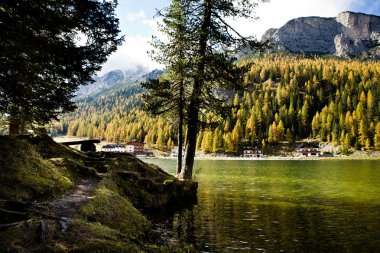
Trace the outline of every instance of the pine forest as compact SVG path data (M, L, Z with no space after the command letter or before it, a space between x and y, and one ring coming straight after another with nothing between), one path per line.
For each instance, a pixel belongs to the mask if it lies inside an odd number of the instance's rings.
M228 117L222 120L217 127L201 129L197 141L197 150L207 153L237 153L242 146L262 147L294 142L307 139L331 143L335 145L340 145L342 150L346 152L351 149L380 149L380 63L374 62L351 61L338 59L308 58L301 56L268 55L264 56L245 57L236 63L250 66L245 76L245 86L243 91L231 95L231 111ZM164 150L172 148L176 144L177 132L175 119L163 116L154 117L142 110L142 94L144 90L137 84L87 100L78 102L79 109L71 113L64 114L59 122L55 122L50 128L52 135L66 134L72 136L104 139L110 142L124 143L134 139L142 141L148 146ZM212 112L202 112L202 118L213 117Z

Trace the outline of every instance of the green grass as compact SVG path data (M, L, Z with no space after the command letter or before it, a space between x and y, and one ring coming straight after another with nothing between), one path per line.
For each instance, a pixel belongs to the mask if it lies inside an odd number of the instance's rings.
M55 196L61 194L73 186L73 182L69 178L67 174L66 175L60 172L58 167L49 161L43 159L31 144L30 145L27 141L9 137L0 136L0 143L1 147L0 154L0 198L5 199L30 200L38 198Z

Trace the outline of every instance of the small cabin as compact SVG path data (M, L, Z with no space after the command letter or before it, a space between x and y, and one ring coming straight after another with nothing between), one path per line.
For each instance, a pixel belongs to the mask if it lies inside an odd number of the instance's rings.
M127 152L126 151L126 146L123 144L108 144L103 146L102 146L101 150L104 152L123 153Z
M306 156L310 157L314 156L318 156L320 155L320 151L319 144L317 143L305 143L301 145L297 148L297 154L300 156Z
M245 147L243 150L243 157L252 158L263 158L266 156L262 153L264 152L260 149L256 148Z

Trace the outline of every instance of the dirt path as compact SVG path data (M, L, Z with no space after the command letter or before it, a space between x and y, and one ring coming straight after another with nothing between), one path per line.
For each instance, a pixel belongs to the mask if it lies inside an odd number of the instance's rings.
M83 205L92 198L92 193L98 184L100 180L96 179L81 179L77 184L75 188L60 198L56 199L50 203L50 205L56 216L61 217L69 217L75 213L79 207Z

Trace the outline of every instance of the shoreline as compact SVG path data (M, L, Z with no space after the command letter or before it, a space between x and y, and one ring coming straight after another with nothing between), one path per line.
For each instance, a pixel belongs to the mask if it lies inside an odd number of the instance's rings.
M345 156L323 157L277 157L255 158L233 157L209 157L205 156L207 157L195 157L195 160L219 160L224 161L222 160L229 161L295 161L293 160L298 161L297 160L301 161L310 160L308 161L325 160L380 160L380 156ZM170 157L159 156L155 157L143 157L143 159L151 159L172 160L176 160L176 157Z
M244 161L278 161L276 160L283 161L293 161L302 160L300 161L308 160L312 161L313 160L380 160L380 154L378 151L376 152L378 155L373 155L365 154L364 151L357 151L358 153L351 155L347 156L343 155L341 156L325 157L316 157L294 156L290 157L288 156L284 157L278 156L266 156L265 158L243 157L231 157L201 156L195 157L195 160L209 160ZM78 137L66 136L57 136L52 139L57 142L68 141L85 140L89 138L84 137L80 138ZM137 157L140 159L155 159L172 160L176 160L176 157L157 156L155 157ZM103 141L99 144L96 143L97 151L100 151L101 146L108 143ZM77 145L77 149L79 149L79 145Z

